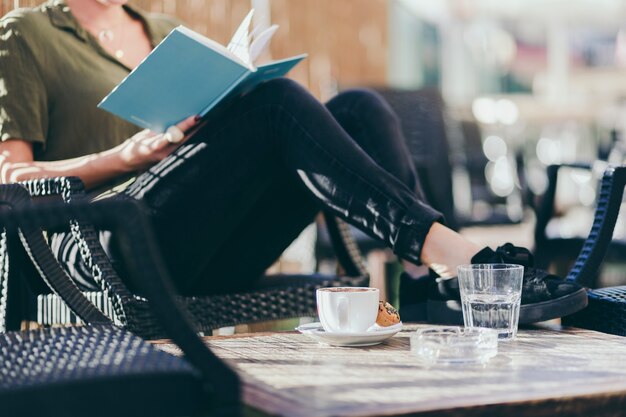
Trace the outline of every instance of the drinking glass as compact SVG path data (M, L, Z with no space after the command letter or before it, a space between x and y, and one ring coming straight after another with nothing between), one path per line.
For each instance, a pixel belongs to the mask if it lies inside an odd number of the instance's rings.
M458 276L464 321L465 326L469 328L487 328L494 329L498 334L498 338L502 340L510 340L515 339L517 333L524 266L511 264L474 264L458 266Z

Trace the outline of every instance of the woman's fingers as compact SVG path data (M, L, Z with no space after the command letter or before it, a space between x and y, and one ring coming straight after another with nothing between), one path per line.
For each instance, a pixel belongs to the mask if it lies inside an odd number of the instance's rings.
M196 124L198 121L196 116L191 116L177 124L176 127L182 131L183 132L185 132Z
M191 116L176 125L169 127L163 135L164 139L171 144L177 144L183 141L185 137L184 131L185 132L196 124L198 120L196 116Z
M182 130L176 126L170 126L163 135L164 139L168 142L173 144L177 144L183 140L185 135L184 134Z
M163 133L158 133L148 130L144 130L139 132L129 139L128 145L123 152L126 159L131 160L137 159L149 162L156 162L160 160L178 146L185 140L185 131L191 128L196 124L198 120L195 116L191 116L179 123L170 127Z
M144 129L131 137L130 140L131 141L136 143L141 141L154 135L152 131L148 129Z

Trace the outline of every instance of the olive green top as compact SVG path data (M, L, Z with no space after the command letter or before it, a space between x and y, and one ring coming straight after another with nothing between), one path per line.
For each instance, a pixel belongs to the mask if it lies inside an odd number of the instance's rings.
M4 16L0 21L0 140L5 141L11 138L23 139L34 143L34 159L41 161L60 160L95 153L114 147L137 132L139 128L95 106L124 78L129 74L130 70L103 49L92 35L81 27L64 1L54 0L35 8L16 10ZM179 23L164 15L145 14L126 5L126 10L134 17L143 21L153 48Z

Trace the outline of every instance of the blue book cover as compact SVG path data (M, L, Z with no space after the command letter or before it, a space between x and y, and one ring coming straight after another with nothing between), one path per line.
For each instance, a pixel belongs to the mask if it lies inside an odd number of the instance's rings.
M222 100L231 94L243 94L259 83L275 77L283 76L307 55L302 55L262 65L257 68L239 58L223 46L183 26L175 28L118 86L116 86L97 106L141 127L160 132L192 115L203 116Z

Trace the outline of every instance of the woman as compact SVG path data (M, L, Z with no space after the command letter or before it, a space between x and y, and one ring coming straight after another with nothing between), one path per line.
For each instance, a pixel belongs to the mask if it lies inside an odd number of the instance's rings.
M441 215L420 200L421 194L395 114L376 94L363 90L340 94L324 106L294 82L283 78L267 82L227 107L217 107L200 126L191 117L164 135L142 130L96 108L96 104L137 65L177 23L168 17L144 14L128 6L124 0L56 0L37 8L10 13L2 19L3 52L0 57L3 90L0 95L0 172L4 183L49 176L78 176L94 194L107 190L118 198L137 198L151 208L159 241L169 267L176 272L179 290L190 295L242 290L250 286L324 206L371 235L384 241L408 264L425 264L443 277L454 276L457 265L470 263L480 248L442 224ZM558 303L563 293L579 292L580 288L549 278L559 292L542 294L543 300ZM484 249L475 261L501 262L508 259L504 249ZM76 279L86 288L94 284L76 275ZM71 246L63 245L59 250L71 252ZM527 286L528 295L535 296L533 287ZM208 280L207 276L230 278ZM539 280L546 287L543 275Z

